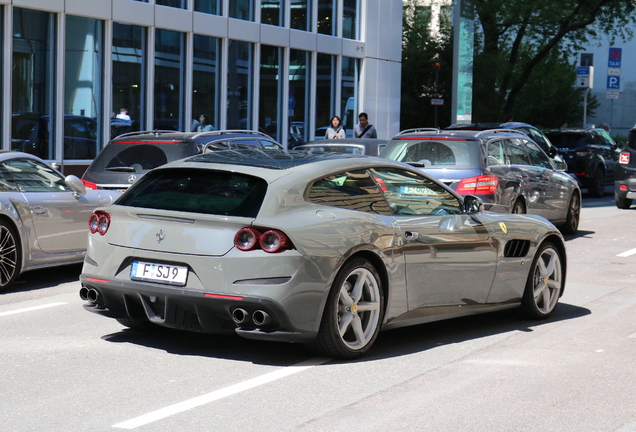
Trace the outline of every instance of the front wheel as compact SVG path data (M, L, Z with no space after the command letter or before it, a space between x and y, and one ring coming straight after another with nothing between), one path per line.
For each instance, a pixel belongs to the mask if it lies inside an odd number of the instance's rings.
M384 308L384 298L381 280L377 271L371 263L364 259L354 259L344 265L335 279L328 297L318 334L315 340L308 345L309 349L319 354L342 359L354 359L366 352L370 348L377 337L383 316Z
M617 208L622 209L628 209L631 207L632 203L633 200L631 199L620 197L616 192L615 195L615 201Z
M588 188L588 192L590 196L595 197L603 197L605 188L605 174L603 169L599 167L596 171L593 178L590 181Z
M534 259L530 270L521 304L521 311L524 316L534 319L544 319L551 315L557 304L563 289L564 279L564 269L560 252L552 243L548 242L540 247Z
M562 234L575 234L578 230L579 222L580 218L581 204L580 197L576 191L572 195L569 205L565 224L561 228Z
M13 282L19 274L21 265L21 250L18 236L14 228L4 221L0 221L0 289L5 288Z

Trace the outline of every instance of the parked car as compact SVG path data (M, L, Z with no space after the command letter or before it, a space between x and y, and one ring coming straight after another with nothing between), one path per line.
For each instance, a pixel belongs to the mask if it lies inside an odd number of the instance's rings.
M37 157L23 152L3 151L0 155L0 289L7 288L21 273L33 269L82 262L85 253L88 233L87 218L96 207L109 204L120 195L107 191L86 191L80 179L72 175L65 177Z
M97 156L87 169L81 180L87 189L105 189L124 190L150 170L166 163L201 153L222 149L251 147L275 149L282 149L281 145L264 133L245 130L227 130L204 132L180 132L155 130L151 131L134 132L121 135L111 140Z
M617 207L621 209L627 209L631 207L634 198L636 198L636 127L629 131L626 147L622 150L619 156L619 160L615 172L615 202Z
M549 131L545 132L551 142L558 148L568 166L567 172L574 174L578 179L583 187L587 188L590 195L596 197L603 197L605 189L605 185L613 182L617 163L621 149L606 131L600 128L590 128L574 129L569 128Z
M359 154L375 156L379 156L380 152L387 144L389 140L366 138L347 138L343 139L324 139L311 141L293 148L299 150L309 150L319 152L333 152L340 153Z
M411 164L443 182L462 195L469 194L477 195L482 199L487 210L506 213L526 213L540 215L558 225L565 234L574 234L578 229L581 204L581 192L576 180L558 169L544 151L525 134L506 129L477 131L467 130L444 130L429 129L404 132L395 137L383 150L381 157Z
M234 332L245 338L306 343L310 350L327 356L348 359L360 356L373 345L379 330L514 307L535 320L548 317L554 310L566 284L566 253L561 233L543 217L481 212L481 199L470 195L463 198L446 186L408 165L373 157L344 154L251 150L209 152L169 164L149 172L110 206L97 209L90 218L89 250L82 270L80 295L89 311L115 319L125 326L142 329L158 325L177 329L210 332Z
M12 118L12 150L29 153L42 158L54 158L49 152L53 150L50 146L50 134L51 128L49 115L42 115L35 113L13 113ZM97 123L95 119L83 116L66 114L63 122L64 148L63 154L65 159L92 159L96 156L97 130Z

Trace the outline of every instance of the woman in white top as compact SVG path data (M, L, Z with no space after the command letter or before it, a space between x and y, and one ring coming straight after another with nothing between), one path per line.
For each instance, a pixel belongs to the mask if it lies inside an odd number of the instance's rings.
M327 139L342 138L346 137L344 128L341 125L341 121L338 116L334 116L331 120L330 125L326 132L325 137Z

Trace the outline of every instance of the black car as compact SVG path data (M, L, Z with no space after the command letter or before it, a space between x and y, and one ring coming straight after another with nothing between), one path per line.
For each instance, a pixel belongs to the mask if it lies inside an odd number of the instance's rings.
M616 206L621 209L627 209L631 207L633 199L636 198L636 126L628 134L627 145L620 154L618 163L615 172L615 198Z
M161 165L190 156L211 151L241 148L251 148L282 149L281 145L265 134L258 132L246 130L228 130L204 132L180 132L156 130L152 131L133 132L121 135L111 140L97 156L83 175L82 180L87 189L109 189L122 190L126 189L148 171Z
M567 164L567 172L574 174L583 187L587 187L589 195L595 197L603 197L605 185L613 181L617 163L621 149L606 131L600 128L581 128L577 129L569 128L549 131L545 132L551 142L556 146Z

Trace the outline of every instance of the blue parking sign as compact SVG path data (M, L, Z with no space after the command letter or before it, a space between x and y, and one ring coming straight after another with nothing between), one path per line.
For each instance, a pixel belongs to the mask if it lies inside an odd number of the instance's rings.
M607 86L606 88L610 90L620 90L620 76L607 76Z

